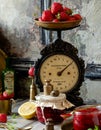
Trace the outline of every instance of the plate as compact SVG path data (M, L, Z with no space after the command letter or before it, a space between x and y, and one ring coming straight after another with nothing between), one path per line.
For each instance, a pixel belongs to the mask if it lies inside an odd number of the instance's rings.
M73 28L77 26L79 26L79 25L81 21L82 20L69 21L55 22L49 22L43 21L39 21L37 17L35 20L36 25L38 25L40 27L48 29L66 29Z
M5 69L6 65L6 60L7 56L0 48L0 92L2 89L2 84L1 75L3 70Z

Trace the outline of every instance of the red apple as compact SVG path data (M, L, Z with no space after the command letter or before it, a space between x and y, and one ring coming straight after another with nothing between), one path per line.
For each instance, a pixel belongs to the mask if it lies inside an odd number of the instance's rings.
M7 115L4 113L0 113L0 122L5 123L7 122Z

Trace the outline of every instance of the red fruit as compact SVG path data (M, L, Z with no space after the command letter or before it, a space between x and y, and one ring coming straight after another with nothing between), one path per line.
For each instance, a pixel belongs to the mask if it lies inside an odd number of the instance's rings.
M53 22L59 22L59 20L57 19L53 19Z
M4 100L5 99L3 95L4 94L0 94L0 100Z
M68 19L68 21L75 21L76 20L74 16L70 16Z
M14 98L14 93L10 93L12 94L9 94L9 99Z
M74 14L73 17L75 17L76 20L82 20L82 18L80 14Z
M42 21L42 17L39 17L38 20L41 21Z
M34 67L30 67L30 69L28 71L29 76L34 77L35 69Z
M5 123L7 122L7 115L4 113L0 113L0 122Z
M57 19L61 20L59 21L64 21L68 20L69 16L64 12L61 12L56 15Z
M10 99L14 97L14 93L13 92L9 93L10 92L6 90L6 91L3 92L3 97L6 99Z
M73 115L70 113L67 113L59 115L64 119L71 117Z
M42 21L52 21L53 20L53 16L50 10L44 10L42 13Z
M58 13L63 11L63 7L61 3L57 2L53 2L53 4L51 6L51 13L55 15Z
M72 13L72 10L70 8L64 7L63 6L63 11L67 13L69 15L73 14Z

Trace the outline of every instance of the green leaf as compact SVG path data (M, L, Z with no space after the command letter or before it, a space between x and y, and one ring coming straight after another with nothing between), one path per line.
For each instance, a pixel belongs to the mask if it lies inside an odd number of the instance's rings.
M86 129L89 130L100 130L98 126L96 125L95 124L94 129L90 128Z
M94 130L100 130L98 126L95 125L95 126Z
M13 118L11 119L16 119L18 117L17 114L13 114L11 117Z
M14 130L14 127L11 123L7 122L7 129L10 130Z

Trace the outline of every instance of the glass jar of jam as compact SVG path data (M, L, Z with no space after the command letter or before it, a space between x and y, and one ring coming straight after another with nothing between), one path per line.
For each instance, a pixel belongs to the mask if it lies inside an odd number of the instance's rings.
M41 123L45 123L47 119L51 118L55 124L61 123L63 120L63 119L60 115L65 112L63 110L53 109L51 108L53 107L43 107L43 108L39 106L38 108L37 106L37 115L38 119Z
M101 128L101 106L99 105L94 105L96 106L92 105L85 105L81 107L79 107L79 108L75 110L74 114L73 123L74 130L88 130L86 129L90 128L94 129L96 125L99 129L100 130Z
M63 120L63 119L60 115L64 113L65 113L66 107L70 107L73 105L69 103L68 104L71 106L65 106L67 105L67 102L65 94L60 93L59 96L56 97L49 95L40 94L36 96L37 108L36 112L38 120L42 123L45 123L48 118L51 118L53 120L54 124L57 124L62 122Z

